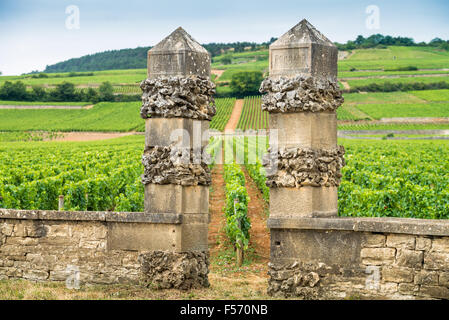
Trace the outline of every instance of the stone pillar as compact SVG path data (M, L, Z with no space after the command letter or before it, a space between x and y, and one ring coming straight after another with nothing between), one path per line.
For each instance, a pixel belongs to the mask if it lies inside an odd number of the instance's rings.
M140 84L143 91L141 115L146 121L145 151L142 160L145 169L141 180L145 186L145 214L159 214L179 217L182 223L161 230L164 241L149 249L148 254L141 258L145 261L147 281L163 288L187 288L208 286L208 232L209 212L208 205L211 177L207 162L205 149L209 140L208 134L209 122L216 112L213 97L215 86L210 80L210 54L180 27L148 52L148 78Z
M269 51L269 77L265 79L261 85L260 91L265 94L262 99L262 109L270 113L269 125L270 129L270 147L268 156L264 162L267 172L267 184L270 188L270 217L268 223L271 235L271 255L269 293L275 293L279 282L272 279L279 277L276 270L283 270L283 264L295 261L295 257L290 256L287 248L301 239L296 239L287 227L292 220L304 217L326 217L337 216L337 188L341 179L340 169L344 164L344 148L337 145L337 124L336 109L344 102L337 83L337 61L338 51L335 45L304 19L271 45Z

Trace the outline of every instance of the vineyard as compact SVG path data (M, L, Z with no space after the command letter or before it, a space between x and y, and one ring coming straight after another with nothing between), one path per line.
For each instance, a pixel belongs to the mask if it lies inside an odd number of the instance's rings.
M0 146L0 207L5 208L38 209L58 209L58 195L65 195L65 210L94 210L143 211L143 186L139 179L144 170L140 163L143 141L143 137L127 137L106 142L86 143L31 143L10 143Z
M235 102L235 98L222 98L220 99L216 99L215 103L216 105L216 109L217 113L216 114L213 118L210 124L210 128L221 131L223 131L231 115Z
M260 96L253 96L251 97L245 97L244 102L243 110L238 122L237 127L238 129L245 130L252 129L256 130L263 129L268 129L268 112L262 111L261 106L261 100Z

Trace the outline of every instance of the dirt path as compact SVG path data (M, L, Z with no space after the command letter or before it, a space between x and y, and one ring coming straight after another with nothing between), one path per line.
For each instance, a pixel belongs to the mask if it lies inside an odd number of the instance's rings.
M251 222L250 235L250 246L254 249L256 254L265 265L269 262L270 248L270 235L269 230L267 227L267 215L266 213L267 205L264 200L260 191L253 180L252 180L244 166L241 167L245 175L246 187L250 200L248 206L248 216Z
M212 69L211 72L211 74L217 75L216 76L215 80L218 80L225 71L225 70Z
M136 134L135 132L118 132L120 133L114 132L110 133L100 132L66 132L64 133L58 133L58 137L53 140L56 141L84 141L103 140L121 137Z
M350 86L349 86L348 82L345 81L340 79L341 80L339 80L342 85L343 85L344 89L349 90L350 90Z
M220 249L223 245L223 240L224 234L223 229L225 225L225 218L224 214L223 209L225 205L225 190L224 188L225 184L223 174L223 165L216 164L212 171L212 182L210 195L209 202L209 210L211 217L211 219L209 224L208 239L211 257L216 257Z
M225 127L225 132L228 131L233 131L236 129L238 122L239 119L243 109L244 101L243 99L237 99L234 106L231 116L228 122Z

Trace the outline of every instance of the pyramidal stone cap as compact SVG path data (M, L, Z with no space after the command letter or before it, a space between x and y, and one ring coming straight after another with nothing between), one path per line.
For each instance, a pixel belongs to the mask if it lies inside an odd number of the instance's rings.
M270 77L277 78L282 76L287 77L292 77L300 75L307 76L313 76L319 78L328 79L332 81L336 81L337 75L337 67L338 49L333 43L305 19L304 19L270 45L269 56L269 67Z
M147 52L148 56L147 65L149 78L155 78L163 76L190 76L195 75L199 76L210 77L210 56L207 50L191 37L183 28L179 27L168 36Z

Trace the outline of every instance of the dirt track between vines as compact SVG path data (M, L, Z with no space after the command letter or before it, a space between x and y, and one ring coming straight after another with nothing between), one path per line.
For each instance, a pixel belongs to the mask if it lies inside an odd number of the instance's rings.
M238 122L240 117L243 110L244 100L242 99L236 99L235 104L229 120L225 127L225 132L228 131L234 131L237 127Z

